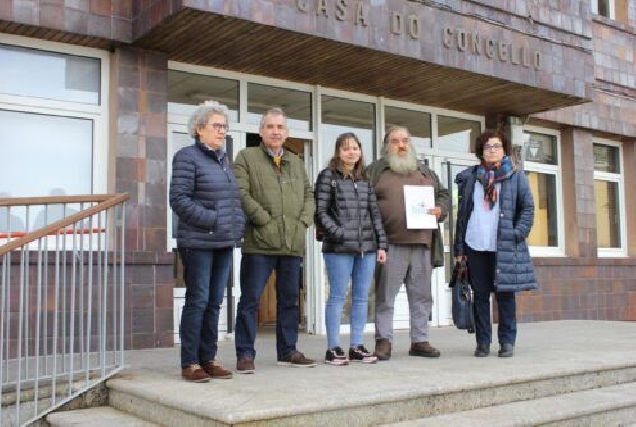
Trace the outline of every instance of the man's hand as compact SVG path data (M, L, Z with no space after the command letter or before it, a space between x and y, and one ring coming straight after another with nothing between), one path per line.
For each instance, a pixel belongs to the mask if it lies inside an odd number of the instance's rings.
M437 206L436 207L429 209L428 212L430 215L434 215L438 220L440 218L442 214L442 210L441 207Z
M385 250L381 249L377 251L377 261L380 263L384 263L386 260L386 254Z

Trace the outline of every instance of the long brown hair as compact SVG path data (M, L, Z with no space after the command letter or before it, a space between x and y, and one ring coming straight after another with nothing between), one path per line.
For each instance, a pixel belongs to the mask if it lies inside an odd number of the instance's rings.
M337 137L334 150L334 155L329 162L328 167L329 170L344 172L344 166L342 161L339 156L339 151L348 139L353 139L360 149L360 157L354 166L351 172L352 178L355 180L362 179L366 180L367 176L365 172L364 161L362 149L362 145L357 135L351 132L341 134Z

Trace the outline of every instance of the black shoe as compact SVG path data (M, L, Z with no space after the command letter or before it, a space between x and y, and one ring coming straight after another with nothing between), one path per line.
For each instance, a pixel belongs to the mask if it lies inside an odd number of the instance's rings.
M499 358L500 357L512 357L514 353L514 344L510 343L503 343L501 344L500 345L500 349L498 353Z
M378 361L378 357L372 354L362 345L358 345L357 347L351 347L349 350L349 360L357 362L361 362L367 364L373 364Z
M325 363L336 366L343 366L349 364L349 360L347 358L345 353L341 347L334 347L336 348L326 350Z
M485 343L478 343L475 351L474 354L475 357L485 357L489 356L490 348L489 344Z

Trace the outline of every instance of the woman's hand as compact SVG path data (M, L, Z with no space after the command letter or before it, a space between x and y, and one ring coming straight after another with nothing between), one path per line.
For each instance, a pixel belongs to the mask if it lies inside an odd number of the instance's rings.
M386 251L382 249L381 249L377 251L377 261L380 263L384 263L386 260Z

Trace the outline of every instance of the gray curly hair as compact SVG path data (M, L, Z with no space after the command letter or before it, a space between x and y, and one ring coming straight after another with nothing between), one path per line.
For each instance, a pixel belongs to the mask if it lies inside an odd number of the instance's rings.
M197 135L197 130L206 126L211 115L215 114L222 115L225 117L227 123L229 124L228 107L215 101L206 101L195 110L190 117L188 123L188 129L189 135L194 139Z

